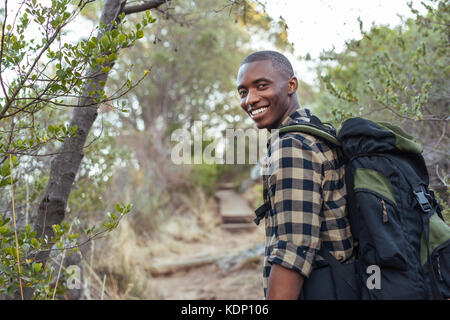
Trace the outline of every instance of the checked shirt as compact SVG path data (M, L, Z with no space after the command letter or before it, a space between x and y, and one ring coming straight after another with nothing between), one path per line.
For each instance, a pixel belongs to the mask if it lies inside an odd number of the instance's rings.
M277 130L272 130L268 143L268 153L262 164L263 172L263 194L265 203L270 201L271 208L264 218L266 235L263 274L264 295L266 296L268 280L271 265L275 263L298 272L305 278L309 277L313 268L324 261L317 253L323 245L337 260L348 262L352 257L353 243L346 211L346 190L344 182L344 167L342 159L336 150L331 148L320 139L305 133L295 132L284 133L279 136ZM311 114L309 110L299 108L282 122L281 126L309 122Z

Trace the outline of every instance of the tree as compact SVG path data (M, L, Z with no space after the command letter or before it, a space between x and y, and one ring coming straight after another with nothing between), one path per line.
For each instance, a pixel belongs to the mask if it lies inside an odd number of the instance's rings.
M235 115L238 106L235 91L235 76L241 60L252 50L248 45L251 35L258 36L268 42L272 40L282 49L291 50L291 44L283 37L286 33L285 29L279 30L278 24L253 2L245 1L241 3L226 1L210 1L204 0L195 2L189 1L174 1L172 13L168 16L164 13L155 13L158 22L142 40L119 59L117 76L125 72L128 66L133 65L136 70L148 69L151 61L151 72L144 85L138 87L127 95L129 112L121 116L125 126L139 130L141 123L144 131L153 130L156 121L162 121L170 126L184 124L190 126L203 115L214 122L225 121L224 115L228 113ZM120 86L120 81L115 80L113 75L110 84L111 91Z
M412 12L416 14L416 19L409 19L402 25L392 29L386 26L372 26L369 31L364 31L360 21L362 39L349 41L342 53L327 52L322 55L318 71L322 86L327 92L320 95L319 110L333 119L336 124L352 116L365 116L376 120L395 121L419 139L424 148L424 154L431 177L431 184L444 198L446 203L448 199L448 142L447 129L450 91L448 62L449 52L449 41L448 26L450 22L450 6L447 1L431 0L423 3L427 10L427 14L423 16L410 5Z
M136 85L128 78L123 90L107 96L104 89L109 73L121 49L134 45L137 40L143 37L143 27L154 21L149 12L135 26L135 30L123 32L122 24L126 15L155 8L163 4L164 0L150 0L138 5L126 6L126 1L107 0L104 6L97 35L74 45L61 40L63 30L91 0L81 1L72 6L70 0L53 0L49 8L34 0L23 2L13 20L8 20L8 0L4 1L0 55L1 67L0 83L2 91L0 115L4 127L0 148L2 162L0 185L5 187L10 179L13 188L12 172L18 168L20 158L25 155L34 156L50 141L60 141L62 146L51 162L49 181L38 210L38 219L32 230L29 226L21 234L16 228L14 210L14 196L12 202L14 233L9 226L9 219L1 219L2 237L10 242L15 238L16 249L4 248L2 259L2 283L10 295L16 287L16 297L30 299L37 284L46 284L33 273L42 274L52 245L56 243L62 246L61 238L68 232L69 226L62 224L69 195L82 158L86 138L96 118L99 104L113 100ZM49 125L43 132L35 123L36 119L50 107L73 107L72 117L69 124ZM130 207L117 205L118 216L111 214L103 226L108 230L114 229L123 214L129 212ZM26 41L24 33L33 23L38 25L43 38ZM2 76L16 68L17 73L11 82ZM73 241L77 236L68 235ZM24 138L25 134L32 138Z
M127 113L119 113L120 119L119 138L132 148L136 155L140 168L148 174L149 181L158 181L157 185L150 185L165 192L169 189L181 189L177 181L186 179L180 179L180 166L170 166L170 140L172 131L180 127L192 128L194 121L202 121L204 132L214 129L235 126L252 125L251 121L245 122L236 93L236 74L242 60L251 50L249 43L252 36L274 43L282 50L291 50L291 45L285 36L288 31L265 13L263 8L254 2L246 1L235 2L203 0L195 2L181 0L173 1L170 16L163 12L156 12L155 17L159 20L138 44L125 52L117 61L117 73L110 78L109 90L113 91L120 87L120 75L126 72L131 64L136 71L151 68L149 75L142 84L123 97L127 102ZM210 173L218 171L208 167L206 176L211 183L216 181L218 176ZM142 192L155 193L154 189ZM231 165L226 169L235 169ZM189 171L185 167L182 171Z
M109 74L118 58L120 50L134 46L137 40L144 37L143 27L155 21L148 11L131 29L124 26L124 16L156 8L169 2L164 0L150 0L129 4L123 0L106 0L96 35L72 44L64 40L64 31L69 23L93 1L52 0L50 7L33 0L21 2L16 16L10 16L8 1L4 1L1 45L1 75L8 75L0 79L1 91L0 125L2 130L0 150L2 158L0 187L17 187L17 178L11 182L11 178L25 172L50 165L49 176L39 180L28 180L23 184L38 183L40 189L33 190L35 197L39 191L44 192L37 210L37 220L33 227L10 227L11 222L16 223L14 196L8 199L12 219L1 217L0 232L4 246L2 252L2 267L0 280L3 293L14 294L16 298L48 298L58 288L50 288L51 272L46 264L50 251L77 247L78 234L70 232L71 226L65 222L67 203L83 158L88 136L97 117L99 106L111 106L113 102L135 87L147 73L136 81L130 76L112 92L108 93L105 87ZM266 15L255 10L255 5L248 1L238 2L229 2L231 11L235 12L237 24L266 25L266 30L272 30ZM130 212L130 206L118 204L103 224L104 230L96 233L91 229L85 232L91 237L114 228L124 214ZM214 39L214 33L205 29L195 41L204 49L213 49L210 45L222 39ZM281 22L269 36L279 43L286 43L286 30ZM34 39L26 39L25 33L33 24L38 26L41 36ZM210 97L219 82L212 84L202 80L199 73L197 86L208 89ZM193 107L187 115L191 121L201 115ZM43 156L53 156L51 162L35 161ZM161 12L161 17L178 17L168 14L169 8ZM201 113L208 114L208 109L201 109ZM212 68L204 66L204 70L211 72ZM64 121L52 121L54 116ZM148 117L149 124L155 120ZM70 119L66 113L72 111ZM203 25L199 20L198 29ZM227 86L232 82L227 78ZM227 61L227 56L221 56Z

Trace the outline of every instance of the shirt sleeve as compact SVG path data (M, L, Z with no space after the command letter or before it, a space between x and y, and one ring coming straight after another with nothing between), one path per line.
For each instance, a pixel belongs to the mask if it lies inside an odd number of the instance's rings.
M270 223L272 238L268 260L271 264L275 263L289 269L295 270L308 279L312 270L312 264L316 254L320 247L320 231L322 220L321 211L323 200L323 192L324 164L327 160L320 151L304 141L287 136L280 140L278 148L272 156L273 169L269 177L269 183L273 204L273 213Z

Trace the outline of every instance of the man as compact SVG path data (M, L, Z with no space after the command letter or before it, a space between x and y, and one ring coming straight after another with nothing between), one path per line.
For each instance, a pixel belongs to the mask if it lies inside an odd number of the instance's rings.
M270 211L265 215L266 245L263 273L264 296L268 299L298 299L305 280L310 277L313 269L324 262L318 252L323 245L339 262L349 261L352 257L353 245L349 223L346 213L346 191L344 181L344 168L338 152L316 137L302 133L287 133L277 138L275 129L292 124L310 122L311 115L309 110L301 108L297 96L298 81L287 58L278 52L270 51L261 51L249 55L242 63L238 72L237 85L241 106L253 120L259 129L268 129L272 134L268 144L268 158L269 174L263 176L264 186L264 201L270 203Z

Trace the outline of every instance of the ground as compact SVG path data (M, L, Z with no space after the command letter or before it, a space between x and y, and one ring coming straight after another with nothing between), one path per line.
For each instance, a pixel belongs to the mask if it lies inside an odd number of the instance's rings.
M217 262L182 269L165 275L154 276L149 283L153 299L208 299L219 299L223 300L232 299L250 299L254 300L263 299L262 278L262 259L260 253L259 255L243 259L233 268L225 268L220 264L224 261L218 258ZM218 257L245 251L263 243L263 235L260 228L255 228L251 231L229 232L218 227L212 230L211 236L199 242L185 244L183 249L177 257L177 261L190 260L194 257Z
M120 224L116 233L101 241L91 243L90 253L83 255L85 277L84 284L86 299L154 299L201 300L219 299L223 300L234 299L243 300L247 299L256 300L263 299L262 276L262 263L265 237L263 223L257 226L252 222L254 215L251 202L252 197L232 191L221 194L221 197L204 197L188 199L186 207L180 207L178 211L166 216L158 228L146 232L145 220L124 219ZM243 211L246 222L239 225L231 214L225 217L221 214L224 209L239 216ZM243 226L243 228L230 230L223 227ZM221 202L225 201L232 205L221 206Z
M149 283L150 293L153 299L236 299L240 300L250 299L254 300L263 299L262 276L262 264L264 236L264 231L262 225L257 226L249 224L249 228L235 231L229 231L224 229L219 220L215 225L204 232L204 237L178 243L175 252L165 250L154 263L158 268L152 272L153 276ZM236 194L237 200L232 202L241 206L243 198ZM170 270L169 274L164 274L164 270Z

